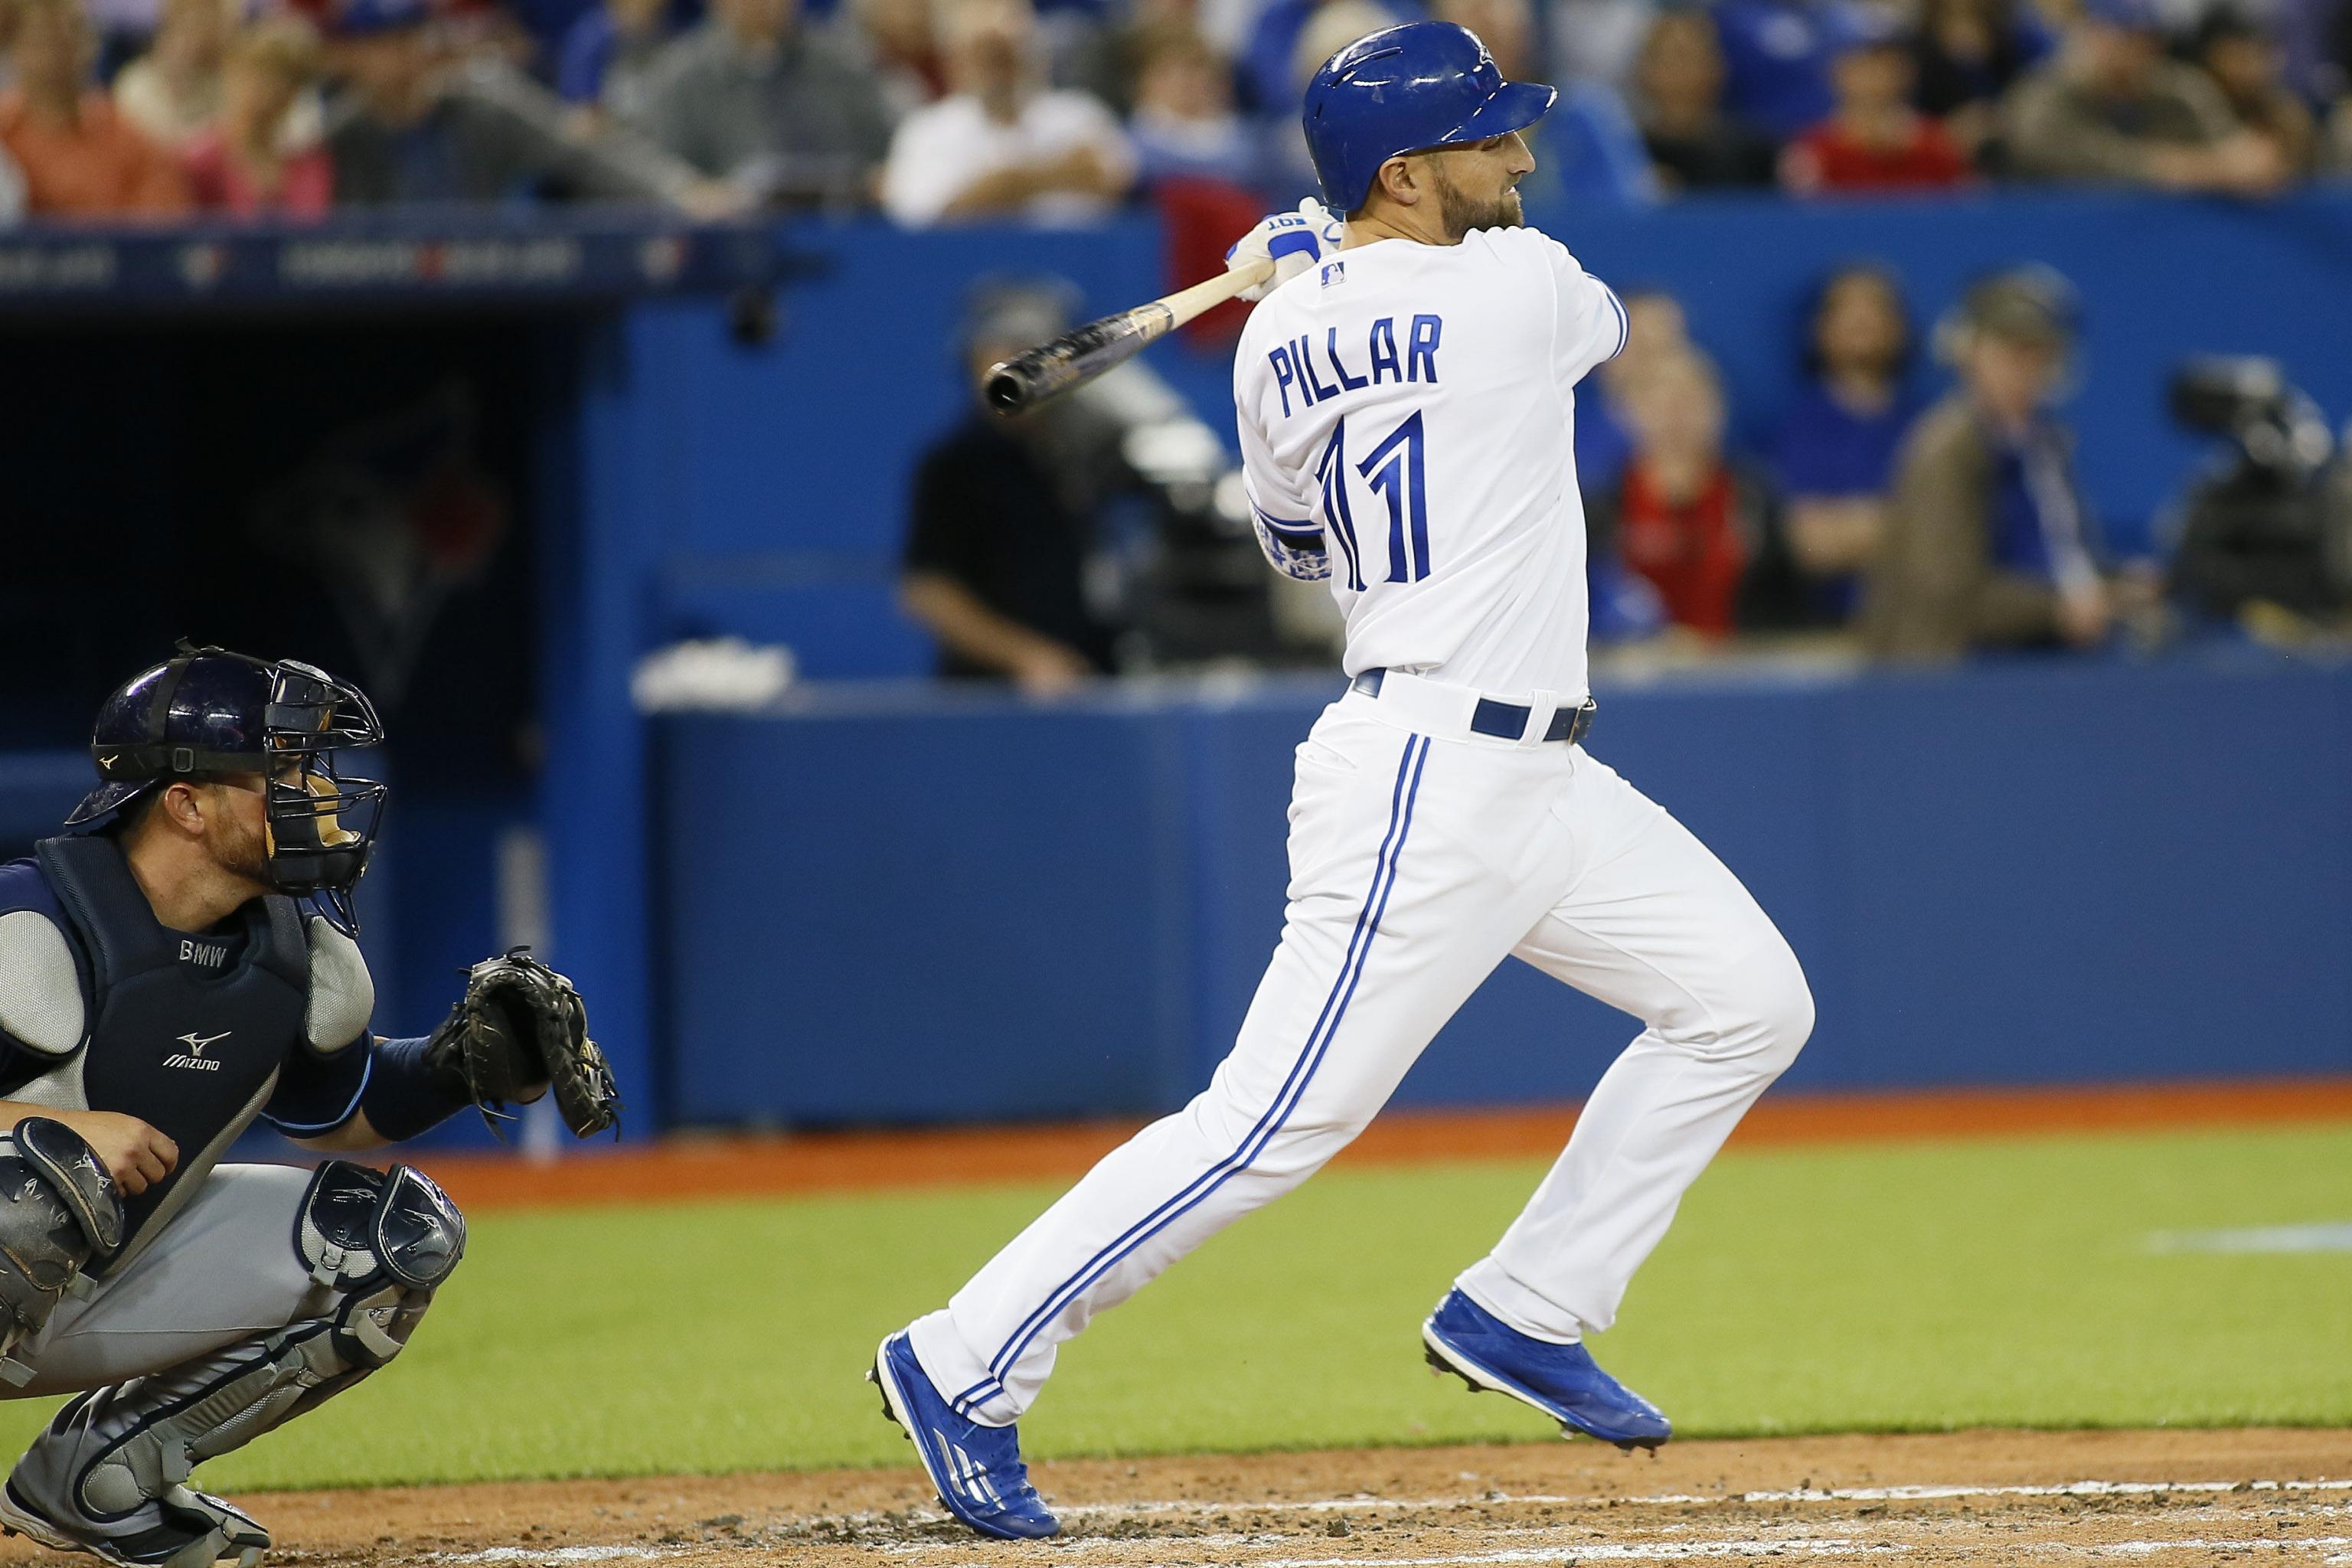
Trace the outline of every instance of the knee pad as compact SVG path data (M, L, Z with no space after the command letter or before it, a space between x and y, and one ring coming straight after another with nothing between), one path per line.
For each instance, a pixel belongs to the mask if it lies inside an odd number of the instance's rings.
M345 1294L368 1293L385 1280L409 1290L429 1292L447 1278L462 1257L467 1237L463 1215L443 1190L415 1166L394 1165L388 1173L344 1161L329 1161L319 1167L301 1207L295 1239L296 1252L315 1280Z
M314 1279L343 1297L327 1328L339 1355L352 1369L382 1367L400 1352L438 1286L453 1272L464 1251L467 1228L461 1213L440 1187L415 1167L395 1164L388 1173L341 1160L320 1165L302 1205L295 1239L297 1252Z
M122 1240L124 1218L119 1194L109 1173L89 1144L61 1122L36 1116L19 1121L0 1152L0 1356L42 1330L94 1253L112 1251ZM30 1369L9 1358L0 1361L0 1376L20 1384L31 1376Z

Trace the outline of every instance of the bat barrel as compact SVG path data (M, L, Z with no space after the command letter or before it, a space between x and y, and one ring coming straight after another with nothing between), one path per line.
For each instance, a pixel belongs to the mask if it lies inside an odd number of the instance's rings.
M1076 380L1076 365L1068 360L1051 361L1046 352L1039 349L999 363L991 369L984 384L984 396L990 408L1000 415L1012 415L1024 410Z
M1057 339L993 366L982 388L989 405L1000 415L1014 415L1095 376L1130 357L1174 324L1166 304L1155 302L1087 324Z

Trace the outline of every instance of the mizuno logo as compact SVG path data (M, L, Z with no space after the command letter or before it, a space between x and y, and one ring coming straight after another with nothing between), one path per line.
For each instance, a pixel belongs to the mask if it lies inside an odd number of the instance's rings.
M173 1054L166 1058L163 1063L164 1067L202 1071L218 1071L222 1065L219 1061L205 1058L202 1052L210 1045L228 1037L234 1031L226 1031L209 1037L201 1037L192 1031L176 1038L190 1047L189 1052Z

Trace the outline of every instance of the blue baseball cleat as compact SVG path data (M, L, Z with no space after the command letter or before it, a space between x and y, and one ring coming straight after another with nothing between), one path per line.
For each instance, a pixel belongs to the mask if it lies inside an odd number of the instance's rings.
M1671 1422L1654 1405L1601 1370L1581 1344L1559 1344L1538 1340L1512 1330L1457 1289L1450 1291L1423 1326L1425 1356L1433 1370L1460 1376L1473 1392L1499 1391L1541 1410L1562 1424L1564 1431L1581 1432L1628 1451L1638 1447L1654 1450L1672 1436Z
M886 1415L904 1428L947 1510L961 1521L987 1536L1014 1540L1051 1537L1058 1531L1058 1523L1029 1481L1019 1449L1016 1426L986 1426L956 1414L920 1366L907 1333L901 1331L883 1342L868 1377L882 1392Z

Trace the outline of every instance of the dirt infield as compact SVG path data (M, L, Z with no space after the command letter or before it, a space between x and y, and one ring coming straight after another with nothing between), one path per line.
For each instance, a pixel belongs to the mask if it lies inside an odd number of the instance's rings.
M241 1499L277 1531L278 1562L417 1568L458 1564L658 1563L684 1568L901 1563L912 1568L1324 1568L1857 1559L1971 1565L2120 1562L2352 1563L2352 1431L1965 1433L1673 1444L1654 1460L1581 1443L1040 1465L1038 1481L1065 1518L1065 1535L1044 1545L985 1542L942 1518L916 1471L906 1469L288 1494ZM0 1562L26 1562L40 1554L11 1540Z
M1076 1178L1135 1131L1139 1121L1100 1121L1048 1126L813 1133L791 1136L688 1136L607 1150L591 1146L575 1157L536 1163L503 1155L429 1155L421 1162L467 1210L635 1203ZM1753 1109L1732 1137L1735 1148L2168 1129L2352 1121L2352 1077L2290 1080L1866 1093L1775 1093ZM1399 1110L1383 1115L1339 1157L1340 1165L1403 1164L1440 1159L1549 1158L1566 1142L1578 1110L1570 1105L1521 1110L1460 1111Z

